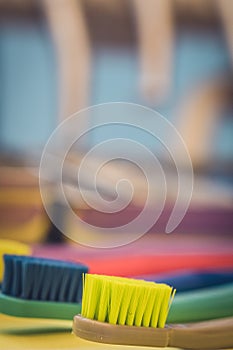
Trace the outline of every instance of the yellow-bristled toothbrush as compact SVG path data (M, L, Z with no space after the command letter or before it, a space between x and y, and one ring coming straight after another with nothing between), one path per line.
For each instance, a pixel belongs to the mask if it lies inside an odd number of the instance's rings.
M83 294L81 314L74 317L73 328L73 332L80 337L92 341L103 343L138 346L167 347L169 346L190 349L218 349L229 348L233 346L233 317L195 323L166 325L166 321L171 303L174 297L175 292L172 287L165 284L161 284L124 278L86 274L84 278L83 289Z

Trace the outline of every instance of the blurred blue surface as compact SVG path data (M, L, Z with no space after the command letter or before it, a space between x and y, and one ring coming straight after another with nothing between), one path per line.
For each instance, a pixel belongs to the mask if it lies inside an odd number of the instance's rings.
M9 149L26 150L30 148L42 148L56 124L57 112L57 79L55 59L51 43L44 28L34 25L25 25L23 26L2 26L0 33L0 78L1 82L0 91L0 142L2 147ZM207 33L203 35L192 33L186 33L179 37L176 44L175 57L175 73L172 93L165 105L155 108L175 124L174 109L181 100L184 93L202 81L220 73L227 73L230 69L229 59L223 40L213 33ZM91 103L95 104L114 101L124 101L144 104L138 93L138 59L134 50L118 49L106 49L94 51ZM213 144L213 154L219 158L224 158L228 159L233 157L233 118L220 118L219 126ZM93 144L115 134L116 130L110 127L106 129L98 130L92 133ZM147 136L137 133L133 137L140 139ZM128 130L121 130L122 136ZM233 111L228 112L232 115Z
M22 26L11 26L7 27L2 26L0 30L0 78L1 82L0 105L0 142L6 148L20 150L41 147L45 142L54 128L55 124L57 99L56 94L57 87L55 65L55 61L51 45L46 32L41 28L31 25L26 25Z

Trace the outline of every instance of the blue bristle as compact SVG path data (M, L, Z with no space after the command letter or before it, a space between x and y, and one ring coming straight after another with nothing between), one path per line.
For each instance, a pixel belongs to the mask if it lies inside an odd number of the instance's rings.
M70 287L68 291L68 300L76 300L77 291L79 287L79 283L78 279L80 278L79 272L72 269L71 272L71 280Z
M46 272L50 274L46 276L49 279L50 285L48 285L48 289L47 291L49 295L49 298L59 300L58 296L58 292L61 286L61 274L63 273L64 269L64 267L63 266L57 267L52 265L51 267L50 265L50 270Z
M4 256L5 268L5 272L2 287L2 292L8 295L25 299L64 302L80 302L82 295L82 274L87 272L88 268L84 265L75 263L49 259L30 257L22 256L6 255Z
M76 302L80 300L81 299L82 285L82 277L83 269L77 270L79 269L72 269L72 281L70 285L70 287L68 291L69 294L68 297L69 300L75 300ZM87 268L86 271L84 272L87 272Z
M13 260L7 255L5 255L4 258L4 275L2 283L2 292L6 294L11 294L11 290L13 271Z
M44 279L43 288L40 288L40 298L41 300L45 300L49 299L49 292L51 288L51 281L54 275L53 274L52 268L50 263L47 263L47 267L43 266L44 274ZM59 280L59 276L55 276L58 278Z
M68 285L69 287L72 281L70 271L69 269L68 272L66 267L65 269L66 273L62 276L60 290L59 288L59 293L58 300L62 302L67 299L68 291Z
M23 275L22 294L22 298L29 299L33 298L32 297L33 291L35 287L36 290L36 283L37 277L35 271L34 262L29 259L28 259L24 261L23 260L22 269Z
M11 295L15 296L19 296L21 292L22 285L21 281L22 282L21 274L22 270L21 266L22 264L20 257L18 257L16 256L14 261L13 268L13 276L14 276L12 285L11 294Z
M61 281L62 277L66 272L65 268L64 267L64 266L60 268L60 274L59 278L54 278L53 283L53 288L51 288L50 293L50 298L53 300L59 300L59 293L61 286Z
M36 277L34 280L33 285L33 287L31 293L31 299L34 300L38 300L40 295L40 287L43 282L44 279L43 274L43 270L39 264L35 262L31 262L32 266L33 264L34 273Z
M32 284L28 285L28 289L25 288L25 292L24 297L28 299L37 299L42 300L41 297L41 293L42 285L44 290L46 290L48 284L46 279L45 272L45 264L47 264L47 262L43 260L42 259L40 264L38 260L39 259L33 259L33 262L31 259L30 263L25 265L25 271L24 269L25 277L26 279L26 277L30 279L31 283ZM44 301L47 298L43 298Z
M78 288L77 282L77 278L75 277L77 277L76 270L75 272L72 268L70 271L70 287L67 291L67 299L70 300L75 300L76 294L75 296L74 288L76 287Z

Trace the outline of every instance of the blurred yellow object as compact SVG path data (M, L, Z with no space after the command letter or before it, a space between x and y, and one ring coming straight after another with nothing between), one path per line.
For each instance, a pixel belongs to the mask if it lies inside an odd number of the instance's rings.
M4 263L3 258L4 254L24 255L30 255L31 253L31 249L28 245L12 240L8 240L0 239L0 283L2 282L4 271Z
M38 177L33 173L32 169L24 167L10 167L2 166L0 170L1 175L0 182L0 239L11 239L27 243L42 242L46 237L50 224L49 220L43 206L39 188Z
M0 322L1 326L0 335L0 345L1 349L28 350L34 349L37 350L112 350L120 349L118 350L128 350L133 349L133 347L125 346L120 346L101 344L87 341L77 337L71 333L72 325L72 321L63 320L59 320L19 318L0 314ZM137 347L138 350L145 350L145 347ZM166 350L167 348L156 348L156 350ZM177 350L174 348L168 348L171 350Z

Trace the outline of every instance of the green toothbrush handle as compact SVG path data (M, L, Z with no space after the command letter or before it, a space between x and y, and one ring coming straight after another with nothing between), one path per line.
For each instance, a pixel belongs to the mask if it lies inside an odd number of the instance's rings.
M176 295L171 306L167 319L167 323L178 323L195 322L200 321L220 318L233 316L233 283L224 285L221 286L208 288L197 291L193 291L181 293Z
M23 317L40 318L59 319L68 320L72 320L75 314L79 313L81 310L81 304L76 303L56 302L45 301L29 300L22 299L13 297L0 293L0 313L7 314L13 316Z

